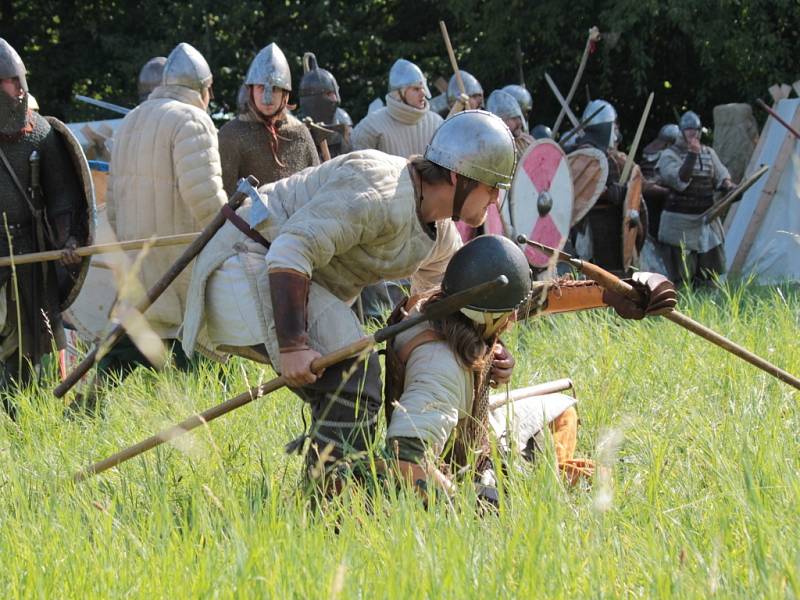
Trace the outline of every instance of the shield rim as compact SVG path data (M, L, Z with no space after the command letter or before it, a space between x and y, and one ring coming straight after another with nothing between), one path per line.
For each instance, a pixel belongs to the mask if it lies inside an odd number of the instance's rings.
M585 217L594 206L602 192L605 190L609 172L608 158L604 153L596 148L590 147L585 148L579 148L567 154L567 159L569 164L569 157L578 154L592 156L598 160L602 174L601 178L598 181L595 192L592 197L581 212L577 213L573 211L571 226L572 227ZM575 206L574 189L574 177L573 180L573 210ZM570 174L572 178L572 171L570 168Z
M637 228L633 228L629 226L630 221L629 212L634 209L641 214L641 206L643 198L643 176L640 167L634 163L627 185L627 192L623 206L622 217L622 248L623 270L626 272L630 270L638 253L636 249L636 236ZM638 189L637 193L633 192Z

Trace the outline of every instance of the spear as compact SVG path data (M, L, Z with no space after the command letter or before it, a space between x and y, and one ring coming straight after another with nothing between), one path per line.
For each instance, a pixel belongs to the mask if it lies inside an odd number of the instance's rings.
M78 247L74 249L75 253L83 257L132 250L139 250L145 246L152 247L160 247L189 244L198 237L199 232L182 234L116 242ZM53 261L59 260L64 250L51 250L7 257L0 257L0 267L10 266L12 262L16 265Z
M739 345L676 310L672 309L662 315L669 320L735 355L795 388L800 390L800 379L785 371ZM523 235L519 235L517 239L518 243L531 245L552 256L557 256L559 261L566 262L605 288L639 303L642 299L640 293L634 288L614 275L596 265L576 258L562 251L528 239Z
M721 215L728 206L737 200L765 174L769 170L769 166L765 165L761 165L761 167L746 180L728 193L725 197L715 204L702 214L705 223L709 223Z
M652 91L649 96L633 141L631 146L619 180L619 184L625 184L631 172L635 155L637 153L642 134L647 120L654 97L654 93Z
M506 275L501 275L493 280L480 284L427 305L422 313L381 329L333 352L315 359L311 365L311 370L318 374L324 369L349 358L360 355L379 343L388 340L405 331L425 321L440 319L468 305L472 304L493 291L508 284ZM261 397L284 387L287 381L280 376L202 412L191 416L179 423L160 432L103 460L89 466L75 474L73 478L76 483L116 466L149 450L165 442L170 441L196 428L222 416Z
M600 33L597 27L592 27L589 31L586 44L579 67L570 89L566 98L566 104L568 107L574 96L587 63L589 55L592 51L596 44L600 39ZM564 117L565 111L563 107L553 127L553 131L557 132Z

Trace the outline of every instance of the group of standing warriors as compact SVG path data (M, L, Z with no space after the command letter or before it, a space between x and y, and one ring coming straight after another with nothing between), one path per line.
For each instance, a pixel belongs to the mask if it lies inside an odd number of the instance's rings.
M120 240L200 231L220 210L228 219L186 272L145 313L148 324L173 352L176 365L188 368L197 349L223 352L238 348L257 353L276 368L311 411L311 426L301 439L308 440L309 473L337 474L374 445L380 406L387 401L388 430L384 465L424 491L428 482L449 490L453 480L442 467L448 455L458 467L471 463L490 500L492 483L488 436L492 426L509 449L530 453L541 446L543 431L552 430L559 464L571 473L591 471L591 465L573 459L578 425L573 398L553 394L514 404L515 416L493 416L487 403L489 387L509 382L515 361L499 338L516 320L540 313L610 306L625 318L641 318L675 306L675 289L663 277L641 272L632 282L643 294L638 304L586 282L553 294L549 283L536 283L523 253L513 242L498 236L480 236L463 246L454 222L480 228L500 189L509 189L520 145L528 141L526 117L496 91L488 102L499 114L481 110L483 94L466 72L467 96L453 94L453 104L464 110L444 120L430 109L427 81L417 66L401 58L392 68L386 106L366 117L349 135L335 79L309 56L300 90L300 121L288 111L292 82L287 60L275 43L261 50L250 65L240 97L240 114L217 132L207 113L213 75L200 52L183 42L166 58L158 84L141 104L126 116L114 137L106 202L109 222ZM507 275L509 285L443 319L414 328L388 345L386 394L382 399L378 356L374 352L313 372L312 361L365 335L351 305L364 289L386 280L409 280L412 295L397 305L389 320L401 321L433 302L500 275ZM2 50L13 54L15 70L0 73L3 85L0 147L7 152L37 128L41 118L24 109L24 65L7 43ZM40 213L63 225L52 247L63 248L63 267L75 262L71 250L80 240L61 216L60 201L75 214L82 204L67 197L69 176L54 170L59 160L48 155L41 171L53 174L59 183L46 190L46 211L23 212L9 228L18 253L17 229ZM172 265L181 251L164 247L151 248L138 276L147 289ZM133 364L147 362L131 340L123 340L105 358L107 368L123 372ZM254 175L262 185L234 212L223 208L239 177ZM21 195L3 181L9 207L21 205ZM20 351L35 364L37 359L24 339ZM23 161L13 169L19 174L31 172ZM9 80L18 82L13 95L5 88ZM11 286L5 285L3 298L12 298ZM47 312L51 324L58 311Z

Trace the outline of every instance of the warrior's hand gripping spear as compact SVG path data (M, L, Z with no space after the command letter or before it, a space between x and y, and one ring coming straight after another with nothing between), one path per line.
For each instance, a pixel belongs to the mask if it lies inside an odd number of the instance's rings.
M800 379L787 372L674 309L670 308L653 314L658 314L735 355L795 388L800 390ZM568 263L587 276L608 290L630 299L638 305L642 302L641 294L636 288L594 264L577 259L564 252L528 239L520 234L517 239L518 243L531 245L556 258L560 261Z

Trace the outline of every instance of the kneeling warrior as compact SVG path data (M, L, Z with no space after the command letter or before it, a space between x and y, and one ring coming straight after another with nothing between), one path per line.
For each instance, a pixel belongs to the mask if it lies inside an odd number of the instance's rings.
M513 137L499 118L482 111L467 111L441 124L423 157L401 158L373 150L352 152L259 189L259 198L238 210L238 224L227 223L198 257L192 275L191 298L185 314L183 343L188 353L193 350L201 333L211 346L259 346L300 397L311 405L313 423L311 437L320 452L330 445L333 460L355 451L365 451L374 437L380 401L380 370L377 355L346 361L319 374L309 368L314 359L362 337L364 331L349 306L364 287L384 279L411 277L413 290L431 289L440 282L445 266L461 242L450 218L460 218L476 227L484 221L488 205L497 201L498 189L509 187L514 167Z
M625 318L639 318L675 307L675 287L662 276L643 272L629 282L644 293L642 306L609 292L590 281L533 282L525 255L512 241L498 236L479 236L459 250L448 265L440 290L413 297L393 311L392 320L397 322L422 310L426 303L457 292L504 273L510 284L488 297L440 321L421 324L399 335L387 348L387 367L385 405L388 423L387 450L400 476L424 490L430 483L448 492L454 484L449 474L466 466L474 467L479 493L489 500L495 497L489 451L489 436L493 429L499 440L501 450L521 452L524 458L533 459L534 450L542 448L544 426L552 432L558 465L572 481L579 474L591 475L592 462L574 459L578 424L575 399L558 393L516 401L511 419L503 407L493 413L488 403L488 388L497 381L496 375L506 376L507 364L497 364L499 337L516 319L542 313L555 313L610 306Z

